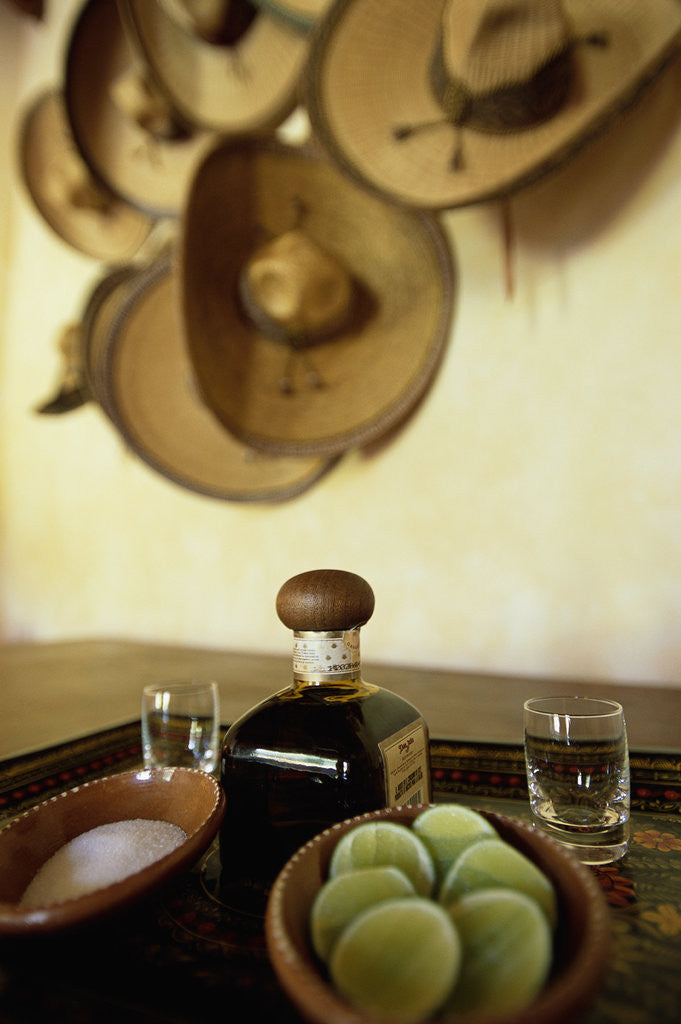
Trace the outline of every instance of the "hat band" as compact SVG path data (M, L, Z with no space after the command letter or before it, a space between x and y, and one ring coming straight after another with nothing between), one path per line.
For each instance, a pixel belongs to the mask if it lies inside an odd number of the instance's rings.
M436 50L431 61L429 76L432 90L443 111L443 117L416 124L398 124L393 127L393 136L396 141L403 141L422 131L450 123L457 131L457 140L448 164L454 170L460 170L465 163L461 137L463 126L484 132L506 134L525 129L551 118L564 104L575 76L573 57L574 47L583 44L603 47L608 45L608 37L605 33L596 32L584 37L570 40L564 48L548 60L530 79L484 93L474 93L461 81L451 76L445 68L440 45Z
M431 87L448 121L457 126L464 125L483 132L502 133L518 131L550 119L564 104L574 77L573 48L568 46L551 58L529 79L483 93L474 93L459 79L452 77L445 68L441 49L438 45L433 56L430 71Z

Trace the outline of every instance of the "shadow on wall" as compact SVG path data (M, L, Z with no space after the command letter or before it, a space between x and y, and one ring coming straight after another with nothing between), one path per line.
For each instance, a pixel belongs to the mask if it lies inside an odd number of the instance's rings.
M681 56L677 56L640 99L605 132L562 167L531 187L520 192L511 200L513 227L517 241L532 246L549 246L554 250L569 250L586 245L610 224L636 196L638 191L664 155L681 123Z

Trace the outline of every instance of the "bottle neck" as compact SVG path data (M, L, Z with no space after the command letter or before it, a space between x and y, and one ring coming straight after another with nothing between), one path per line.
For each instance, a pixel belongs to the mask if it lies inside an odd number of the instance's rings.
M360 634L359 628L338 631L295 631L293 635L293 673L295 681L310 683L323 683L356 680L361 677Z

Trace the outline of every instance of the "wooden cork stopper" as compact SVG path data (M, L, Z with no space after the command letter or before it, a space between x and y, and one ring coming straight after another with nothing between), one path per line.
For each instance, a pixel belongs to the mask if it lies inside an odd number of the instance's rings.
M362 577L344 570L323 569L305 572L291 578L280 588L276 601L277 614L285 626L295 631L321 631L346 630L361 626L366 623L373 613L375 601L372 589Z

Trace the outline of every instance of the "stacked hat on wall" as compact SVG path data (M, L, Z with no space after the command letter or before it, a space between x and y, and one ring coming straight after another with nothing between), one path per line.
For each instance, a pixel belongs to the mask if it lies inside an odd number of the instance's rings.
M404 426L433 383L452 331L456 282L454 250L438 219L441 211L508 196L555 169L625 109L660 72L681 43L681 4L670 0L418 0L273 0L87 0L79 9L66 49L63 81L33 104L23 121L22 148L24 178L37 210L64 241L106 264L80 321L61 337L67 370L60 392L41 411L67 411L89 400L97 402L134 453L169 480L202 494L234 501L278 501L305 492L348 452L382 442ZM301 141L287 141L287 120L298 111L305 112L311 132Z

